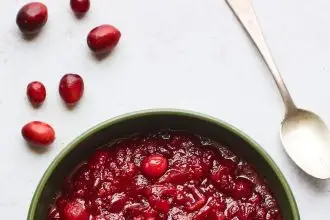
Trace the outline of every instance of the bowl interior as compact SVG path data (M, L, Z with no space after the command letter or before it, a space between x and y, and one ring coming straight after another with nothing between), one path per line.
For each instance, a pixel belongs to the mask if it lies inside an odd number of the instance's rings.
M299 215L294 198L286 181L279 169L268 155L252 140L245 135L240 131L225 123L210 117L197 114L179 111L149 111L131 114L112 119L94 127L79 137L74 141L64 150L60 154L53 162L47 170L42 179L36 191L29 210L28 220L42 220L47 219L47 214L49 209L49 205L53 203L55 195L62 183L64 178L70 174L75 167L83 161L97 148L118 138L137 133L144 132L151 130L164 129L168 128L178 130L185 130L208 137L218 142L225 144L237 154L255 166L261 175L267 179L268 183L279 203L284 219L299 220Z

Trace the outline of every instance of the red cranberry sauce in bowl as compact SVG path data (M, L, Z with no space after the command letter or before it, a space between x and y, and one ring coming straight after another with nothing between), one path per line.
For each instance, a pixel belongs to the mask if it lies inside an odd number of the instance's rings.
M200 220L204 219L212 220L282 220L278 204L264 180L251 165L220 144L203 137L180 131L165 131L143 135L139 135L118 141L111 145L100 148L67 179L49 212L49 220L121 220L127 219L138 220L175 219Z

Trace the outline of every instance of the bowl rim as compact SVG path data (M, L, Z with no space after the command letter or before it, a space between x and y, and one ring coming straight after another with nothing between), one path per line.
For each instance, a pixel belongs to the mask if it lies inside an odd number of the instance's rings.
M300 216L295 198L291 189L285 177L282 172L268 153L255 141L245 133L234 126L226 122L212 116L194 111L170 108L158 108L154 109L150 109L131 112L114 117L104 121L93 126L78 136L59 152L48 167L40 180L32 198L28 214L27 220L34 220L37 207L40 197L45 185L52 173L63 159L78 145L90 136L111 125L127 120L145 116L170 114L168 115L186 116L195 118L215 124L226 129L237 136L241 138L250 145L253 149L259 153L274 172L279 179L289 200L294 220L299 220Z

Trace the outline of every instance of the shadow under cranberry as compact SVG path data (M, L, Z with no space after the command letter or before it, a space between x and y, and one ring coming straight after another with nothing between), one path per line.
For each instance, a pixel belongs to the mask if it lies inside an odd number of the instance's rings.
M97 53L91 52L91 56L97 61L101 61L108 57L109 55L110 57L111 52L105 53Z
M78 104L79 103L69 104L68 104L64 102L63 103L65 106L67 110L71 111L75 109L75 108Z
M44 104L42 103L35 103L31 102L28 98L28 102L34 109L38 109L42 107L41 106Z
M84 18L85 16L86 18L86 13L73 13L76 19L80 20Z
M116 52L116 48L110 51L111 52L98 53L91 51L90 50L90 54L93 58L95 60L100 62L109 57L114 56Z
M25 41L33 41L37 39L40 34L40 32L33 33L27 34L25 34L21 32L20 33L22 37Z
M43 154L49 151L50 151L51 147L49 146L41 146L31 143L26 142L26 144L30 150L38 154Z

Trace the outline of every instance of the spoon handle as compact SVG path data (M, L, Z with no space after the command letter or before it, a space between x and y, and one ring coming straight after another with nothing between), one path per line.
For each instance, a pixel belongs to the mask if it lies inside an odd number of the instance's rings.
M273 77L276 83L286 107L286 113L287 115L297 110L297 109L285 84L280 74L272 57L268 47L261 30L259 23L252 5L252 0L225 0L230 7L247 33L250 37L250 38L257 48Z

